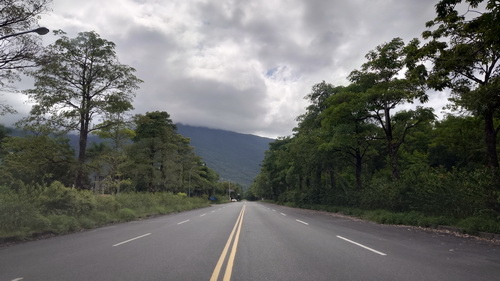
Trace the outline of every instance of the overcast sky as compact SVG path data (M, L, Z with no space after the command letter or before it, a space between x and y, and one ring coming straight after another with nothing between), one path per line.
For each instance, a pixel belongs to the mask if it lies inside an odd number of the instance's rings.
M415 37L420 37L426 22L435 17L434 6L438 0L219 0L54 0L51 6L53 11L41 17L39 24L53 30L62 29L74 38L78 32L94 30L104 38L115 43L120 62L132 66L137 70L136 75L144 81L134 100L134 114L157 110L167 111L175 122L271 137L291 135L296 123L295 118L304 112L307 102L302 98L309 93L313 85L324 80L335 85L347 85L346 75L366 61L364 55L375 47L396 37L401 37L406 42ZM2 124L17 120L29 111L31 105L23 102L23 96L8 94L0 98L18 110L18 115L2 116ZM431 97L432 104L438 108L447 103L445 94L436 94ZM43 39L45 44L49 44L57 38L49 33ZM21 87L30 87L29 81L24 80Z

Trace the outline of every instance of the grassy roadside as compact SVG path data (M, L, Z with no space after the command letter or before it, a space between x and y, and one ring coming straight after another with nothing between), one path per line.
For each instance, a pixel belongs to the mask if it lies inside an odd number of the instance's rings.
M126 193L115 195L96 195L88 191L83 191L65 187L56 181L48 187L15 191L0 187L0 241L18 241L31 239L41 234L63 234L81 230L94 228L113 223L129 221L156 215L162 215L210 206L210 202L204 198L188 197L183 194L161 193Z
M453 218L442 216L430 216L417 212L409 212L403 213L384 210L367 210L349 207L343 207L324 205L304 205L298 206L292 203L274 202L269 202L286 206L298 208L322 211L347 215L382 224L406 225L433 228L440 226L448 226L458 228L462 233L474 235L484 232L496 234L500 234L500 218L492 214L480 214L476 216L464 218Z

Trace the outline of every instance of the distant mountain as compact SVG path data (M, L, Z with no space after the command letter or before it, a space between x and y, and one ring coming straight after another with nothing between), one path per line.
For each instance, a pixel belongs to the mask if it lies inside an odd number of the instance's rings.
M223 180L228 180L239 183L245 187L249 187L260 170L260 165L270 142L274 141L274 139L266 138L253 135L202 127L198 127L180 124L176 124L178 133L191 139L191 144L194 148L197 155L203 158L209 167L213 169L220 175Z

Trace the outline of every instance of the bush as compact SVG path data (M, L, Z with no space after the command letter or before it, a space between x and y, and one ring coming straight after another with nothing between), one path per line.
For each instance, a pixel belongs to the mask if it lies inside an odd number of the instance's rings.
M132 220L136 218L136 216L135 212L131 209L127 208L123 208L118 211L118 217L120 221L127 221Z
M79 226L78 222L75 217L73 217L66 215L49 215L47 218L51 221L50 227L50 231L51 231L57 234L61 234L66 233L80 229L80 224Z
M96 207L96 203L95 198L90 191L82 190L78 190L66 187L59 182L54 182L42 192L38 200L42 211L44 214L69 215L74 215L72 216L87 214Z
M96 227L98 224L94 220L89 217L85 216L83 216L78 218L77 219L79 224L82 228L86 229L90 229Z
M500 233L500 221L498 217L496 219L492 217L482 216L478 216L476 217L469 217L460 221L457 225L458 227L463 229L466 233L475 234L481 232Z
M12 191L5 187L0 187L0 229L4 231L12 231L21 228L29 227L37 217L39 213L32 199L19 192Z
M31 186L21 185L17 191L0 185L0 237L16 237L20 239L25 239L35 233L41 233L49 231L57 234L70 232L84 228L92 228L114 222L127 221L146 216L158 214L165 214L207 206L209 202L204 198L188 197L181 194L175 195L171 193L123 193L115 195L94 195L90 191L67 188L57 181L48 186Z
M121 207L121 204L116 200L116 196L110 195L95 195L96 205L96 210L100 212L113 213L117 212Z

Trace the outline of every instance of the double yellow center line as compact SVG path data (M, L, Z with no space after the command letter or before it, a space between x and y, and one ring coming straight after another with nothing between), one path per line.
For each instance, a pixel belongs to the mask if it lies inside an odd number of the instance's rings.
M232 243L231 251L227 263L223 279L223 281L229 281L232 274L232 270L237 249L240 234L246 205L243 205L238 218L232 230L232 231L219 259L210 279L210 281L217 281L219 277L221 269L228 254L229 249Z

